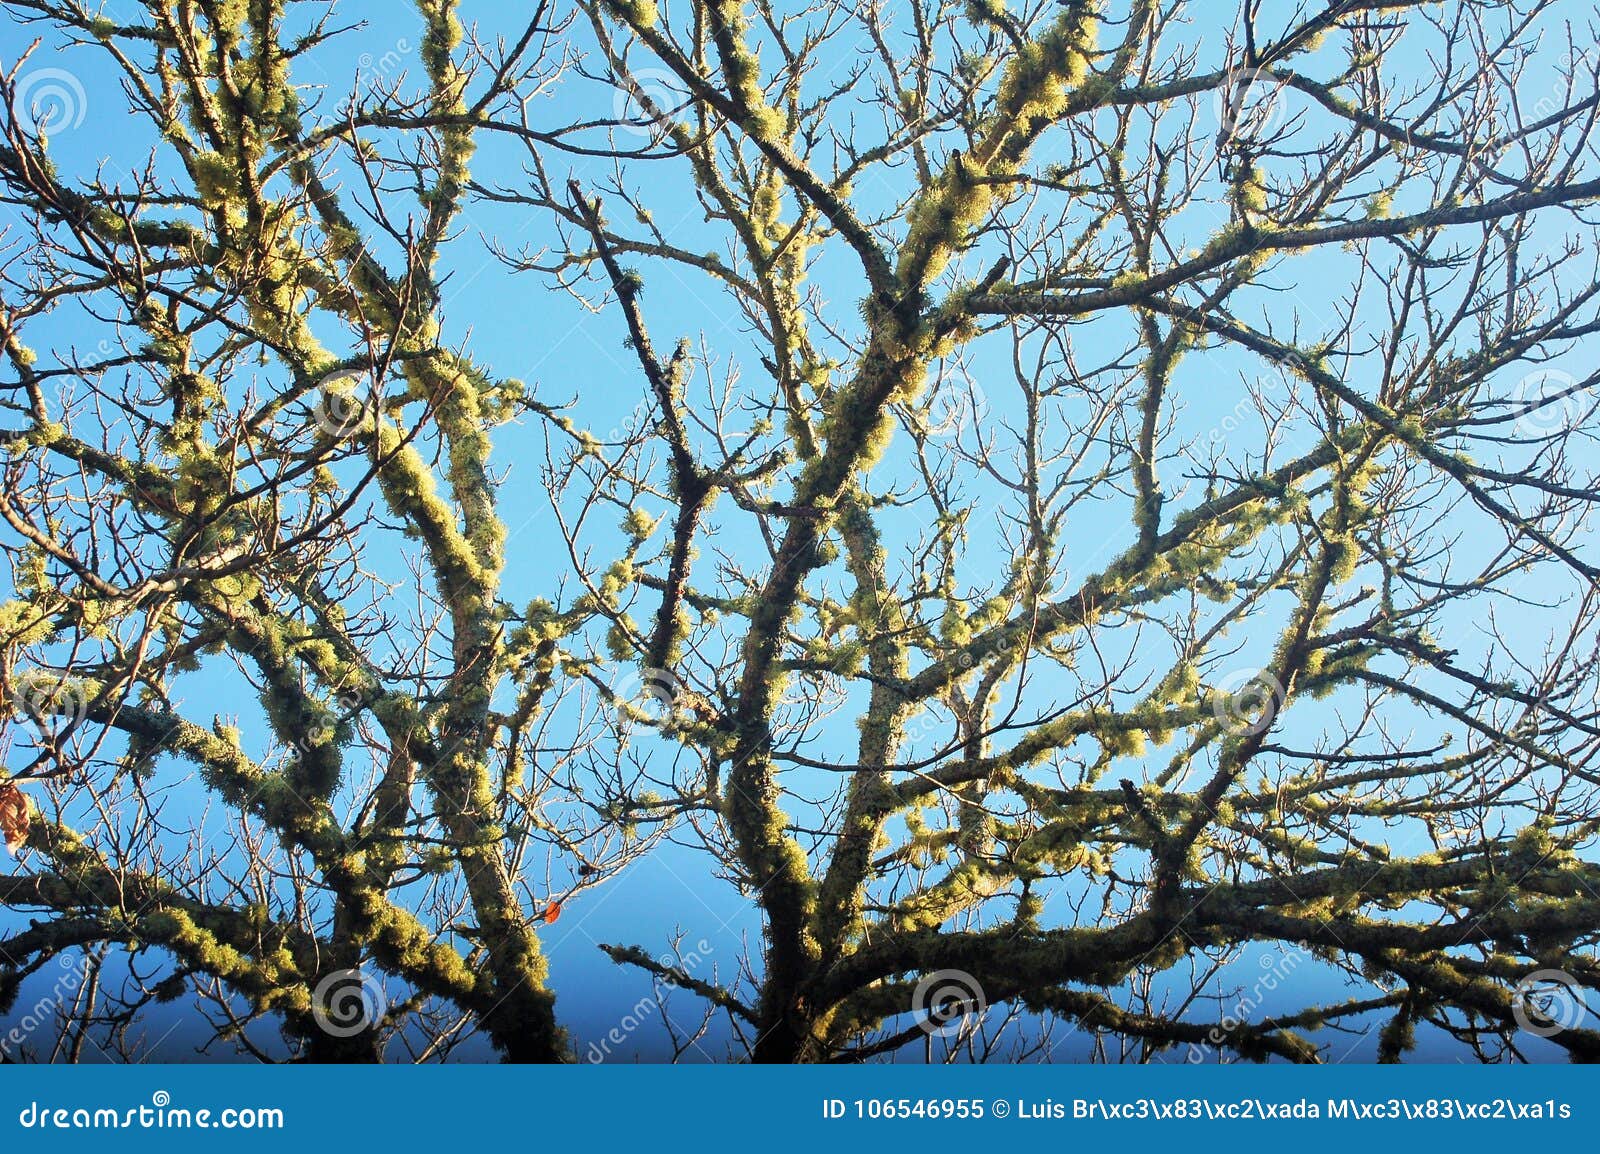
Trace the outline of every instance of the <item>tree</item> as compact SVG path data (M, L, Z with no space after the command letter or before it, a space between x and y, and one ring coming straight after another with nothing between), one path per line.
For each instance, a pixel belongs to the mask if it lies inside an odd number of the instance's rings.
M29 836L43 868L7 879L6 902L54 914L6 942L9 954L33 964L85 943L128 942L172 956L172 980L207 983L231 1035L239 997L252 1013L278 1013L314 1056L371 1053L384 1022L357 1017L332 1032L318 1026L315 993L366 958L434 1004L438 1047L474 1021L511 1060L550 1060L564 1054L534 923L529 856L543 843L602 875L601 859L632 853L546 801L564 782L560 763L530 764L547 699L566 691L552 622L511 609L500 596L505 532L488 460L490 429L536 406L516 381L492 378L440 337L438 260L466 188L471 116L453 4L422 6L424 94L385 113L424 126L405 132L414 181L404 222L364 221L320 167L332 148L363 161L365 144L349 118L308 119L290 71L327 36L325 21L289 34L282 4L151 4L140 21L118 26L71 5L21 10L105 49L124 71L130 107L156 130L160 158L119 185L71 182L52 165L43 136L8 83L4 180L35 234L13 263L6 309L9 552L18 598L7 604L5 676L24 713L47 718L37 755L14 776L53 781L52 812ZM235 839L175 861L158 777L173 758L197 766L203 786L229 808ZM235 666L261 704L249 727L187 718L174 700L186 675L215 676L219 661ZM534 13L528 36L488 85L489 100L541 78L546 12ZM23 344L30 320L65 308L76 322L51 362ZM100 814L94 829L72 830L60 817L88 791ZM90 353L82 325L99 322L106 338Z
M23 96L27 61L7 79L0 177L28 232L3 281L7 403L5 680L33 736L11 778L39 809L2 901L36 919L3 940L14 981L62 952L129 943L161 976L131 974L112 1021L192 985L233 1039L267 1016L309 1057L439 1056L478 1029L513 1061L563 1056L536 925L670 836L759 902L765 941L735 982L709 980L633 941L606 952L706 999L761 1061L863 1060L932 1038L974 1057L1037 1053L1055 1020L1075 1022L1138 1060L1182 1044L1254 1058L1319 1059L1331 1029L1382 1020L1380 1055L1397 1060L1425 1022L1483 1058L1519 1053L1536 983L1555 970L1569 995L1600 987L1595 567L1588 544L1595 373L1578 365L1595 326L1596 54L1548 0L1245 5L1232 21L1173 2L871 5L603 0L544 5L502 35L467 29L449 0L419 0L421 75L380 69L334 109L303 74L340 42L333 11L313 22L275 1L148 0L138 21L108 22L72 0L11 0L15 15L111 59L153 151L118 180L61 171ZM478 243L461 224L467 209L520 226L483 237L504 274L563 293L627 334L635 415L601 435L584 403L496 375L446 306L449 254ZM565 558L542 590L504 562L510 498L489 448L538 438ZM1331 1001L1304 983L1291 1013L1209 1015L1201 994L1260 942L1300 949L1354 988ZM367 965L406 995L355 1033L326 1030L323 982ZM173 855L189 815L165 816L180 760L229 811L233 842ZM257 714L208 726L183 710L198 678L252 686ZM1600 1034L1565 1014L1548 1036L1578 1059L1600 1056Z

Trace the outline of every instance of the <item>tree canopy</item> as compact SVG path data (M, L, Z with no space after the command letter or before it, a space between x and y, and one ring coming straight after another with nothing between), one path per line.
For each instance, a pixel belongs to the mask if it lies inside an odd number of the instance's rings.
M1598 565L1592 538L1600 45L1554 0L1245 0L1237 11L1165 0L543 1L523 7L425 0L373 9L282 0L8 0L0 45L0 519L0 688L11 705L0 822L17 853L0 891L0 994L64 957L88 957L98 978L58 1025L129 1057L156 1003L192 1000L218 1043L260 1057L435 1060L480 1037L513 1062L572 1058L541 936L619 874L669 851L757 902L763 937L736 966L692 967L674 941L607 941L601 948L724 1021L733 1056L780 1062L1045 1055L1056 1022L1098 1038L1093 1056L1146 1061L1169 1050L1310 1062L1338 1057L1362 1029L1398 1060L1424 1027L1471 1057L1526 1056L1529 980L1556 971L1574 998L1600 987ZM516 379L472 310L492 293L517 302L516 343L547 347L579 329L618 354L587 379ZM1291 1010L1218 1013L1209 993L1265 946L1310 959L1275 992ZM1537 1033L1579 1060L1600 1057L1600 1032L1582 1013ZM363 984L355 1028L328 1027L351 977ZM531 521L537 555L508 545Z

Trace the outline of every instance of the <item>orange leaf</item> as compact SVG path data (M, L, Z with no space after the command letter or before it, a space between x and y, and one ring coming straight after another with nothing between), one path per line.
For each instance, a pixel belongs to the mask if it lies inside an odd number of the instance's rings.
M27 841L30 823L30 813L27 798L13 781L0 785L0 833L3 837L6 849L15 855Z
M553 902L547 907L542 916L544 922L548 924L556 922L560 916L562 911L562 903L558 902Z

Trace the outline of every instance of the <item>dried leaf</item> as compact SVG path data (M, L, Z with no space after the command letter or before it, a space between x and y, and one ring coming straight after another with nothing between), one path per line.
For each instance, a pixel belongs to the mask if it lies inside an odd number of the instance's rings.
M3 835L6 848L14 856L27 841L30 823L29 805L26 797L14 782L7 782L0 786L0 835Z

